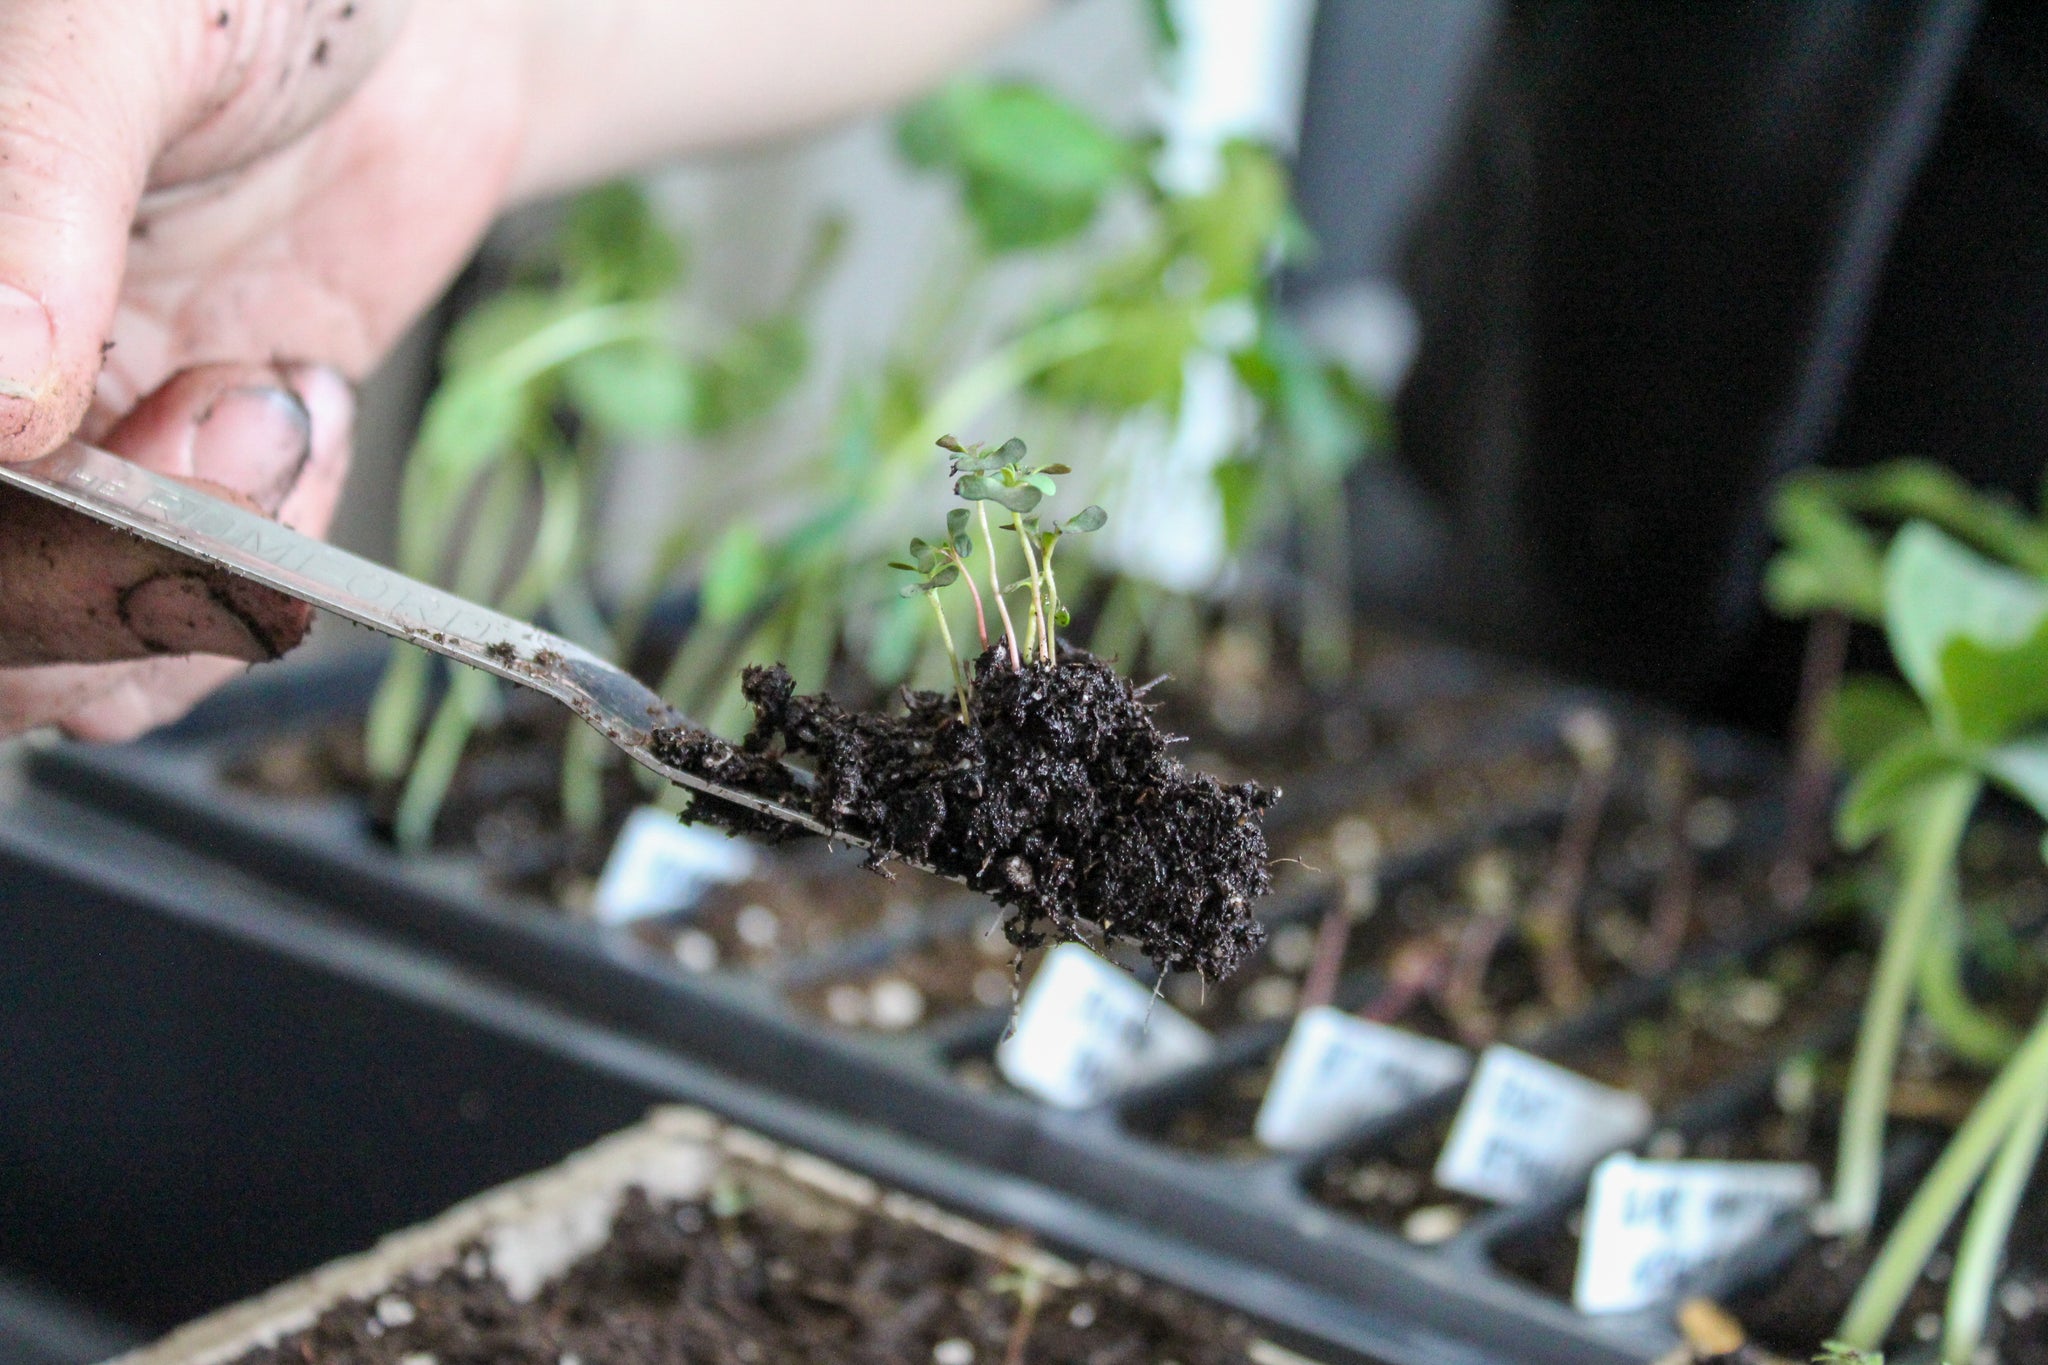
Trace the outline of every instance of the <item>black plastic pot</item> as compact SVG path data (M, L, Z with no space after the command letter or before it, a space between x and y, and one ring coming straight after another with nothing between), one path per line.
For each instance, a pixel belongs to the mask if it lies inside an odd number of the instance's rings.
M1099 1257L1218 1300L1270 1325L1273 1337L1331 1365L1503 1365L1465 1335L1436 1334L1103 1212L1035 1182L968 1164L929 1145L749 1086L665 1050L597 1025L68 802L35 794L7 803L0 825L0 995L0 1276L37 1286L40 1311L61 1294L73 1307L38 1319L40 1358L58 1360L148 1336L297 1274L485 1188L550 1163L662 1103L690 1103L995 1225L1023 1227L1068 1256Z
M268 734L360 712L375 664L263 673L223 695L181 728L139 745L108 749L61 747L35 756L37 783L135 820L368 931L454 961L584 1020L733 1074L1022 1179L1069 1211L1141 1223L1253 1274L1258 1295L1299 1311L1258 1310L1275 1321L1307 1323L1354 1312L1443 1343L1522 1362L1637 1365L1672 1345L1667 1312L1589 1319L1496 1269L1487 1249L1534 1212L1482 1218L1444 1246L1423 1251L1311 1200L1303 1186L1323 1159L1431 1121L1446 1101L1423 1105L1311 1155L1250 1161L1211 1160L1171 1151L1145 1136L1144 1115L1278 1045L1284 1023L1251 1024L1224 1034L1211 1062L1090 1111L1057 1112L1010 1092L962 1084L958 1064L989 1053L1008 1021L1004 1008L972 1011L896 1037L838 1031L791 1006L787 991L852 968L892 960L933 937L966 932L979 913L968 904L937 909L912 931L878 935L766 973L693 975L646 952L630 937L488 892L472 869L435 860L414 866L375 840L361 811L340 802L292 804L238 790L225 776L233 759ZM1293 820L1320 819L1375 786L1507 751L1554 730L1559 711L1589 698L1558 688L1534 704L1510 706L1460 746L1435 755L1408 754L1293 790L1281 809ZM1659 1002L1668 981L1638 981L1537 1043L1552 1053ZM1703 769L1757 781L1768 768L1752 749L1722 735L1694 736ZM1387 894L1468 846L1470 827L1389 860ZM1314 915L1318 894L1305 887L1268 908L1268 919ZM1487 681L1466 656L1448 656L1441 677ZM1490 823L1555 819L1541 807L1491 813ZM1530 1206L1553 1210L1575 1194L1569 1181ZM1772 819L1764 801L1745 811L1743 824L1763 831ZM1041 1227L1061 1225L1006 1209L996 1214ZM734 1118L777 1132L775 1124L735 1111ZM805 1121L829 1133L834 1123L806 1112Z

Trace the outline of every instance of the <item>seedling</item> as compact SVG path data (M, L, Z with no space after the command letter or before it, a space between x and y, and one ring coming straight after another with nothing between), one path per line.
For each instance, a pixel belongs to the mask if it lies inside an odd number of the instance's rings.
M948 659L963 721L971 718L970 678L957 650L938 592L957 581L965 584L972 595L981 647L988 648L987 626L981 599L965 563L972 553L973 542L967 530L967 509L952 509L947 516L947 537L937 545L915 537L909 543L910 562L892 561L889 567L917 574L918 580L901 588L902 597L921 596L927 601L937 624Z
M1381 841L1371 824L1363 820L1346 820L1333 829L1330 844L1335 895L1319 924L1313 955L1303 981L1298 1008L1302 1010L1328 1005L1333 1000L1353 926L1367 917L1377 908Z
M1018 1303L1018 1313L1006 1342L1003 1365L1024 1365L1030 1340L1047 1293L1048 1285L1045 1275L1038 1267L1027 1263L1010 1272L995 1278L990 1287L996 1293L1015 1296Z
M1012 909L1005 932L1019 950L1082 936L1088 928L1141 945L1161 970L1195 970L1220 979L1264 938L1249 909L1271 883L1260 814L1273 797L1253 784L1222 785L1173 762L1141 690L1092 657L1056 654L1057 589L1038 550L1058 544L1023 519L1042 502L1063 466L1026 467L1023 442L1012 440L991 453L948 438L939 443L955 457L954 477L982 513L994 598L1007 635L966 667L953 644L939 596L964 581L971 551L964 508L953 510L944 542L915 541L895 569L919 575L903 592L928 598L956 670L953 696L905 690L903 716L850 716L826 696L798 696L787 668L749 666L742 681L756 724L739 750L696 731L678 731L656 740L663 759L800 807L831 830L855 834L871 847L876 867L896 856L958 877ZM992 500L1015 512L1026 576L1005 590L985 513ZM685 815L742 831L760 828L760 816L699 798ZM1020 641L1005 601L1009 591L1027 591L1035 633ZM814 760L814 780L798 784L778 759L782 752ZM1104 514L1094 507L1081 529L1102 525Z
M1613 722L1601 712L1589 709L1573 712L1561 725L1561 734L1579 769L1550 866L1524 917L1524 930L1535 950L1544 995L1562 1015L1582 1010L1591 995L1578 962L1578 916L1586 881L1613 786L1619 747Z
M1695 784L1694 765L1689 746L1682 740L1671 737L1658 745L1655 761L1655 790L1662 817L1665 858L1654 889L1649 926L1636 957L1635 968L1643 976L1655 976L1669 970L1676 962L1684 946L1693 913L1697 879L1697 862L1688 827Z
M1883 619L1895 662L1913 690L1880 692L1888 704L1861 711L1868 732L1849 737L1860 760L1837 813L1838 837L1852 850L1882 837L1892 845L1901 873L1858 1037L1845 1103L1830 1223L1853 1241L1868 1236L1876 1213L1887 1105L1904 1019L1915 991L1944 1035L1966 1036L1984 1021L1940 1018L1940 1010L1973 1010L1963 992L1928 991L1921 976L1957 909L1956 862L1965 829L1988 782L1998 784L2042 815L2048 808L2048 581L1987 560L1931 524L1915 521L1896 534L1883 559ZM1979 1341L1998 1256L2009 1232L2014 1206L2048 1125L2048 1017L2044 1012L1916 1192L1855 1297L1839 1336L1853 1348L1876 1348L1934 1248L1974 1188L1977 1195L1951 1287L1945 1355L1950 1360L1971 1360Z
M1030 604L1028 633L1021 652L1015 642L1015 628L1010 622L992 548L990 558L991 583L1009 635L1012 667L1018 667L1026 655L1050 664L1057 661L1056 631L1070 619L1059 597L1051 559L1063 535L1098 531L1106 522L1106 512L1093 504L1074 516L1064 527L1056 521L1043 529L1033 510L1058 491L1053 478L1073 471L1059 463L1037 466L1024 464L1027 452L1024 442L1014 437L990 453L979 443L966 447L950 435L939 440L940 447L950 452L955 494L975 506L986 544L994 546L987 506L995 502L1015 515L1005 530L1014 531L1021 547L1026 577L1008 588L1029 588Z
M1504 854L1490 849L1475 856L1465 867L1461 876L1463 894L1472 912L1460 931L1439 1001L1464 1042L1477 1047L1492 1042L1499 1030L1498 1022L1486 1004L1485 980L1496 953L1514 925L1516 898L1513 869Z

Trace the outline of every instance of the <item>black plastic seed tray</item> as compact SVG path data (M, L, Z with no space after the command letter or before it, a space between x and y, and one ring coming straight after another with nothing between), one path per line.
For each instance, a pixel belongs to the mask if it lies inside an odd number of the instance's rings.
M547 1165L663 1104L688 1103L995 1226L1023 1229L1059 1254L1130 1269L1226 1304L1269 1326L1268 1336L1326 1365L1508 1365L1469 1342L1306 1290L1272 1271L1205 1251L1021 1177L977 1166L927 1143L792 1100L589 1020L79 805L32 791L0 807L0 1155L0 1342L36 1365L81 1363L261 1291L497 1184Z
M38 782L144 823L268 883L316 900L355 922L455 960L591 1019L796 1096L1016 1174L1240 1263L1261 1265L1316 1303L1354 1305L1519 1361L1640 1362L1672 1342L1662 1313L1592 1320L1496 1269L1487 1249L1513 1219L1481 1217L1443 1245L1425 1250L1310 1197L1308 1184L1326 1162L1385 1143L1447 1114L1448 1099L1419 1106L1312 1154L1230 1161L1178 1152L1158 1138L1156 1115L1272 1054L1286 1033L1285 1009L1260 1018L1239 1000L1208 1061L1089 1111L1054 1111L1003 1087L987 1063L1011 1016L1006 1002L987 998L889 1030L833 1025L831 986L907 969L923 952L975 952L989 909L949 894L932 898L905 921L751 971L688 972L629 931L611 930L493 892L465 860L403 860L373 837L361 811L342 801L282 802L237 788L228 770L265 737L359 714L375 672L373 663L332 665L295 676L279 668L230 690L176 730L131 747L48 749L33 761ZM1409 653L1377 703L1368 677L1360 710L1497 687L1500 704L1475 706L1468 727L1440 726L1428 743L1292 781L1275 823L1276 848L1355 809L1390 809L1391 794L1424 791L1430 816L1392 843L1382 870L1383 900L1436 876L1487 842L1554 827L1570 773L1555 736L1562 713L1592 703L1611 710L1631 743L1649 733L1687 734L1705 790L1724 805L1729 834L1705 866L1753 863L1772 826L1771 766L1746 744L1569 689L1536 690L1449 652L1434 670ZM1582 1014L1525 1041L1534 1051L1561 1059L1669 1000L1670 975L1622 981ZM1738 932L1694 945L1682 969L1741 958L1789 928L1753 904ZM1327 897L1316 877L1289 868L1265 918L1282 929L1318 919ZM1338 1001L1356 1005L1376 988L1369 963L1345 976ZM1534 1201L1535 1209L1571 1196L1563 1188Z

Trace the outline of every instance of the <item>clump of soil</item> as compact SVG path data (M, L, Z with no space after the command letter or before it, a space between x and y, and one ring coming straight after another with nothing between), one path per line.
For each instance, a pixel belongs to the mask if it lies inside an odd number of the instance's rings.
M1178 1361L1186 1365L1240 1365L1248 1360L1253 1336L1243 1320L1129 1274L1096 1265L1073 1287L1024 1282L1004 1265L934 1233L883 1216L812 1229L748 1204L656 1202L635 1189L623 1201L608 1241L526 1302L514 1301L479 1251L429 1281L398 1286L373 1302L345 1302L271 1347L248 1352L236 1365L402 1365L407 1359L521 1365L834 1365L856 1362L936 1362L947 1365Z
M665 762L797 807L830 827L871 844L874 865L901 858L959 877L1010 910L1005 935L1020 950L1081 937L1091 924L1107 939L1133 942L1163 970L1196 970L1212 981L1228 976L1264 939L1250 907L1271 886L1262 816L1278 794L1254 783L1226 785L1176 762L1140 691L1102 662L1076 652L1057 663L1012 667L993 649L977 660L970 718L963 719L952 695L905 691L903 714L848 713L826 696L799 696L782 666L745 669L742 688L756 722L739 748L693 729L659 732L653 749ZM793 833L793 827L700 795L684 817L775 840ZM816 777L806 785L781 764L785 755L809 761Z

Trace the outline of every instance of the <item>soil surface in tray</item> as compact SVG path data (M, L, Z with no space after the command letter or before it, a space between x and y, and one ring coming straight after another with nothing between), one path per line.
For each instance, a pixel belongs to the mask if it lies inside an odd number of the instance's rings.
M1217 981L1229 976L1264 937L1251 909L1271 883L1262 818L1275 793L1251 783L1225 785L1176 761L1143 693L1106 664L1082 654L1014 668L998 648L976 660L968 714L951 693L905 691L903 713L848 712L827 696L798 696L784 668L749 666L742 687L756 720L744 744L736 747L698 730L657 731L652 747L665 762L805 811L820 823L870 842L877 864L899 857L959 878L1011 910L1004 931L1020 950L1083 937L1089 925L1110 939L1136 944L1161 970L1195 970ZM792 825L701 794L688 807L691 818L776 841L793 835ZM785 756L809 761L815 780L800 783L782 761Z
M1695 978L1674 991L1673 1006L1624 1026L1611 1045L1583 1057L1585 1073L1611 1084L1641 1089L1657 1105L1770 1054L1768 1048L1814 1027L1831 1010L1852 1002L1856 972L1831 966L1836 943L1801 936L1754 974L1731 969L1718 980ZM1337 999L1339 1007L1367 1007L1379 1021L1433 1037L1476 1045L1485 1040L1460 1029L1430 995L1390 992L1383 984L1388 963L1404 944L1452 943L1458 921L1469 915L1469 886L1477 869L1511 878L1516 902L1525 905L1552 853L1555 839L1531 829L1489 843L1462 862L1388 891L1379 907L1348 938ZM1651 915L1652 890L1662 855L1642 824L1623 820L1603 836L1578 924L1577 971L1596 994L1645 975L1638 957ZM1259 1064L1228 1073L1178 1106L1131 1117L1137 1131L1179 1148L1242 1158L1259 1154L1252 1127L1278 1057L1272 1053ZM1543 992L1531 949L1521 937L1509 935L1482 978L1481 1006L1506 1041L1527 1043L1569 1018ZM1286 1017L1298 1005L1300 980L1315 946L1311 925L1276 927L1265 952L1232 983L1235 1024ZM1707 875L1695 889L1682 943L1694 949L1735 941L1766 912L1760 870L1737 865L1724 876ZM1826 977L1825 994L1807 989Z
M1771 952L1755 969L1698 976L1676 983L1663 1005L1620 1027L1628 1042L1618 1047L1600 1039L1560 1054L1557 1061L1574 1072L1642 1094L1657 1113L1721 1084L1732 1081L1774 1056L1784 1056L1835 1019L1857 1000L1862 964L1854 955L1829 959L1820 949L1827 936L1818 930ZM1315 1179L1316 1197L1417 1241L1433 1242L1462 1226L1484 1203L1437 1187L1430 1176L1453 1122L1449 1117L1399 1135L1391 1144L1327 1162ZM1775 1140L1762 1126L1748 1141L1758 1145Z
M1809 1242L1790 1264L1763 1283L1729 1297L1726 1306L1760 1347L1805 1360L1820 1342L1830 1339L1881 1242L1881 1237L1860 1251L1835 1240ZM2048 1200L2048 1180L2038 1172L2015 1220L2004 1268L1994 1291L1985 1340L1999 1365L2048 1365L2048 1219L2027 1216ZM1956 1232L1950 1238L1910 1293L1883 1348L1892 1360L1938 1340L1945 1312Z
M923 874L901 869L893 882L861 869L854 861L814 859L764 852L761 870L739 882L711 887L690 912L635 922L632 936L690 971L756 970L820 953L864 934L911 927L929 908L944 901L953 888Z
M1667 1129L1652 1135L1642 1147L1645 1158L1660 1160L1690 1159L1745 1162L1803 1162L1814 1166L1825 1180L1833 1165L1836 1135L1831 1116L1841 1100L1838 1086L1822 1094L1797 1064L1783 1073L1775 1095L1760 1109L1693 1134ZM1581 1245L1583 1207L1537 1230L1508 1237L1492 1249L1493 1259L1508 1273L1562 1300L1571 1299Z
M397 1285L377 1300L339 1305L305 1329L243 1357L239 1365L495 1365L840 1365L861 1362L913 1365L1124 1364L1234 1365L1248 1360L1252 1336L1243 1321L1183 1295L1099 1265L1072 1288L1027 1281L999 1263L930 1232L879 1216L814 1231L754 1207L656 1203L633 1190L616 1218L610 1239L525 1303L514 1301L477 1256L427 1282ZM1041 1294L1035 1312L1022 1307L1024 1294Z
M504 720L481 734L461 761L433 834L437 851L475 855L488 882L512 894L542 900L572 915L586 908L612 842L629 814L649 799L620 761L605 777L605 816L598 830L586 839L571 834L559 822L560 755L571 718L561 706L523 693L509 699ZM862 933L909 924L934 907L961 899L965 892L942 879L899 866L892 881L866 870L850 855L818 856L810 849L762 850L760 872L740 883L711 889L689 914L656 918L633 925L632 935L691 970L756 969L828 948ZM390 806L389 794L378 795L363 763L360 725L352 722L300 734L269 736L229 769L228 779L247 790L296 799L351 797L368 803L380 828Z
M1213 634L1203 652L1200 675L1161 691L1160 727L1188 740L1182 761L1230 780L1251 779L1283 786L1304 772L1421 757L1445 751L1532 709L1541 695L1540 685L1492 661L1389 634L1363 633L1354 638L1352 675L1335 687L1316 687L1302 677L1287 646L1246 628L1225 628Z
M1043 953L1028 953L1020 964L1017 951L1000 932L999 922L992 921L978 931L938 938L919 944L881 964L812 980L789 990L789 998L798 1008L843 1028L892 1033L915 1029L969 1012L1012 1009L1018 991L1027 984Z

